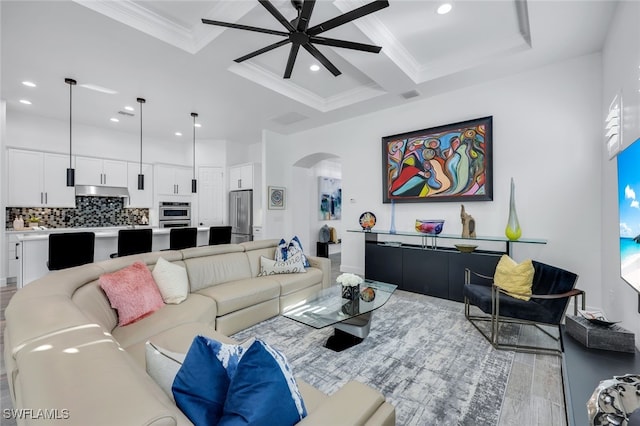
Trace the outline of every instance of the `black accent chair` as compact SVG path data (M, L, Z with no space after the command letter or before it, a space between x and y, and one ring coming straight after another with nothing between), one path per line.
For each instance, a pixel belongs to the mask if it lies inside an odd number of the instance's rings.
M212 226L209 230L209 245L227 244L231 244L231 236L232 226Z
M178 250L192 247L196 247L197 243L197 228L193 227L185 227L181 228L172 228L170 231L170 250Z
M117 252L110 255L111 258L120 257L137 254L151 252L152 248L153 233L151 228L146 228L142 229L123 229L118 231Z
M49 235L48 243L49 248L47 266L50 271L63 269L94 262L95 238L94 232L70 232L68 233L53 233Z
M465 316L484 337L497 349L513 350L523 352L560 355L562 351L560 347L556 348L510 343L500 339L501 325L512 323L532 325L558 342L560 338L560 324L563 319L571 297L574 297L574 315L577 315L578 295L582 300L581 309L585 310L585 292L575 288L578 276L574 273L543 263L532 261L534 269L531 300L527 301L511 297L507 292L493 284L493 277L478 274L465 268L465 284L463 288ZM554 336L539 325L553 326L558 327L558 335ZM474 305L487 315L470 315L470 305ZM490 331L485 327L480 327L480 322L490 322ZM471 284L472 274L477 283Z

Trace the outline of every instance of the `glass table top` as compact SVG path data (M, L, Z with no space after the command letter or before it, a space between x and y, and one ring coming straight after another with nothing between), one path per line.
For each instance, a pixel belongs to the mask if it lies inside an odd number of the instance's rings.
M395 285L366 279L364 283L360 285L360 290L370 286L375 292L375 298L369 302L359 299L353 301L342 298L340 285L335 285L320 291L311 297L307 299L285 307L282 315L286 317L318 329L326 327L372 311L384 305L398 286Z

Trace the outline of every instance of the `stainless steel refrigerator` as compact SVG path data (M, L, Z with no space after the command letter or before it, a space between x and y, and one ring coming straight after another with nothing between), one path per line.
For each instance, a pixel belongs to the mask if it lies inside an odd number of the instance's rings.
M252 207L253 194L253 190L238 190L229 192L229 222L232 227L232 234L231 243L239 243L253 240L252 230L253 226L253 205Z

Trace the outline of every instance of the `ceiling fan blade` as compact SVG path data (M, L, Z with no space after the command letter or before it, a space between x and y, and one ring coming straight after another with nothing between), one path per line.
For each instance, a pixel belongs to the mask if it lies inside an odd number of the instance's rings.
M282 46L287 44L291 41L286 39L270 45L250 53L234 60L237 63L239 63L252 58L261 54Z
M202 21L205 24L227 27L230 28L246 30L274 35L286 36L287 38L290 34L286 32L273 30L233 23L229 23L218 21L206 19L203 18Z
M296 30L291 23L277 10L269 0L258 0L260 4L272 14L288 31L293 32Z
M342 74L321 52L310 43L306 43L302 45L314 58L315 58L326 68L335 76Z
M302 10L297 23L297 31L304 32L307 30L312 12L315 5L315 0L305 0L303 4Z
M377 0L370 3L331 19L308 29L307 33L309 36L313 36L329 30L349 22L387 7L389 6L388 0Z
M293 42L290 52L285 71L284 76L285 79L289 79L291 76L292 72L295 62L299 49L300 45Z
M314 36L310 38L310 42L318 44L330 46L350 49L369 52L375 53L379 53L383 47L373 45L341 40L322 37Z

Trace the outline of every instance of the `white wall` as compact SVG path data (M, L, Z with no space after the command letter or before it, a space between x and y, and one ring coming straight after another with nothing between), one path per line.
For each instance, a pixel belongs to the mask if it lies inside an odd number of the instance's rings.
M6 101L0 99L0 164L3 170L6 168L6 151L5 147L6 137ZM0 231L0 286L6 285L6 277L8 273L7 268L8 270L7 255L8 257L6 234ZM7 181L5 173L0 173L0 195L7 193ZM0 196L0 212L3 212L3 217L6 210L6 196Z
M600 54L594 54L425 99L313 130L288 136L265 132L265 185L295 186L291 165L299 159L319 151L335 154L342 159L343 200L343 222L346 229L359 229L358 218L363 211L373 211L378 217L377 229L389 230L391 205L382 203L381 137L394 134L492 115L494 127L493 149L494 201L465 203L465 209L476 219L478 235L503 235L508 213L510 177L515 178L517 210L524 237L548 239L546 246L515 244L514 257L519 260L529 257L574 271L580 275L579 286L592 295L588 302L600 307L601 248L600 223L600 185L602 77ZM444 233L461 234L460 203L435 203L396 204L396 227L398 231L412 230L416 218L442 218L446 220ZM364 247L362 234L342 232L342 270L364 273ZM293 222L289 216L268 212L266 225L274 238L299 231L286 227ZM292 205L302 201L288 200Z
M599 120L602 125L611 100L618 93L622 93L624 110L623 148L640 137L640 28L637 21L640 16L640 3L631 1L619 2L603 51L603 97ZM601 295L605 312L611 319L622 321L621 325L635 333L636 339L636 346L640 346L640 316L638 312L638 295L620 276L619 228L617 188L617 174L616 159L609 160L605 149L604 136L600 137L602 180L602 258Z

